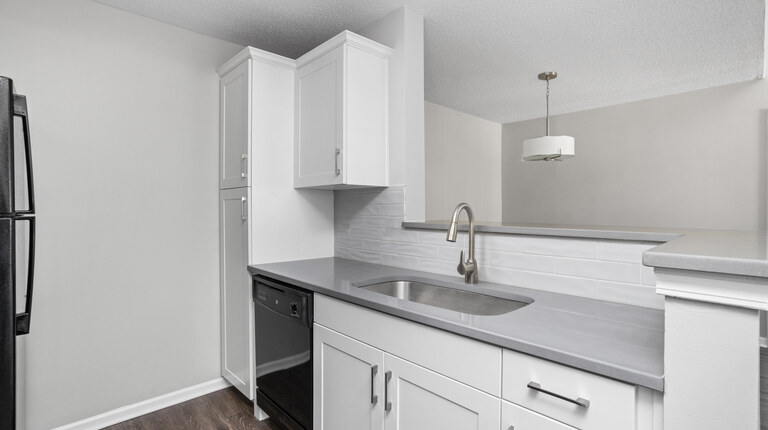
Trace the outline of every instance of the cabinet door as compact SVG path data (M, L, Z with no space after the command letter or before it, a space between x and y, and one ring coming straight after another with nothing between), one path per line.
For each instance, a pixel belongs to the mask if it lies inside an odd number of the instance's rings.
M575 428L569 426L509 402L502 401L502 421L501 430L575 430Z
M250 81L251 71L251 61L245 61L221 78L220 89L220 189L224 189L249 186L250 182L248 173L249 165L248 161L251 130L249 107L251 100L251 85Z
M313 424L314 430L380 430L382 426L382 411L381 402L383 353L379 350L319 325L314 324L313 382L314 398L313 413L314 419Z
M343 133L343 70L344 64L343 47L339 47L302 67L297 71L295 84L296 110L295 125L296 129L295 142L295 187L332 185L342 183L344 174Z
M250 275L247 271L248 257L247 194L248 188L236 188L220 191L220 283L222 358L221 356L222 375L251 400L253 396L252 383L253 367L253 307Z
M498 430L500 425L500 400L483 392L411 363L390 355L385 355L385 369L392 372L389 382L385 374L385 402L391 402L391 409L385 412L385 430Z

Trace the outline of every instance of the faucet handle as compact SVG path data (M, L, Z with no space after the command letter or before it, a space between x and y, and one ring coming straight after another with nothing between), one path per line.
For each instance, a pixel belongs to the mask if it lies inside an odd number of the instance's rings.
M457 268L458 273L462 275L465 275L467 271L467 266L465 263L464 255L464 251L462 249L460 252L460 260L458 265Z

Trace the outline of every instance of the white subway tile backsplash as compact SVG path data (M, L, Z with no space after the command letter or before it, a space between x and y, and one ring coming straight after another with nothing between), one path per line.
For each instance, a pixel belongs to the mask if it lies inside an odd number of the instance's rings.
M577 277L563 276L533 272L524 272L524 277L523 286L527 288L537 289L559 293L593 298L597 297L597 280Z
M602 281L598 281L598 298L609 301L625 303L641 306L659 309L664 309L664 296L655 293L655 288L639 285Z
M421 243L447 247L460 248L466 248L468 241L466 235L459 235L454 243L447 241L447 233L444 231L418 231L418 242Z
M655 294L655 276L652 268L642 266L642 252L657 245L653 243L476 233L476 259L479 265L479 276L482 281L492 282L655 308L663 308L663 298ZM452 276L462 279L456 270L461 249L467 251L469 235L461 230L455 243L446 241L446 231L420 230L406 230L401 227L405 213L405 192L402 186L383 189L362 189L335 191L334 198L335 255L338 257Z
M554 257L538 255L514 253L495 251L485 251L481 263L493 266L506 267L522 270L553 273L554 271Z
M358 238L354 238L344 235L340 235L335 238L335 245L346 248L350 248L363 249L363 240Z
M481 249L502 251L515 252L522 252L523 241L521 237L507 234L488 234L484 233L482 234L476 234L476 248Z
M641 266L641 281L642 285L654 287L656 286L656 279L654 269L651 267L645 266Z
M418 270L434 273L449 275L456 273L457 263L445 261L429 259L419 259L418 264Z
M349 229L349 235L352 237L357 237L365 239L371 239L402 242L415 243L417 242L417 235L413 234L413 232L402 229L384 228L361 228L353 227Z
M403 205L405 200L404 191L401 189L396 189L392 190L386 189L379 192L368 192L363 194L362 201L365 204L399 204Z
M658 245L656 244L641 243L633 242L611 241L607 241L605 242L600 242L598 246L598 257L600 260L620 262L635 263L642 261L642 254L647 250Z
M641 280L641 264L634 264L566 258L555 258L555 274L620 282L640 284Z
M406 256L394 254L382 254L382 264L397 267L415 270L418 270L418 259L413 257Z
M380 239L383 237L385 229L383 228L352 227L346 230L351 237L366 239Z
M590 259L597 259L598 255L598 241L592 240L569 239L559 238L525 237L523 240L523 252L529 254L535 254Z
M461 250L464 250L466 255L467 251L463 249L458 247L438 247L438 259L446 261L455 261L457 265L459 260ZM465 260L468 256L465 255Z
M516 270L507 268L488 266L484 266L480 265L478 275L480 280L484 281L504 284L518 286L523 286L524 280L524 272L520 270ZM455 272L458 276L462 276L456 272Z
M392 254L407 255L423 258L437 258L437 247L430 245L426 245L391 241L369 240L363 240L363 248L369 250Z
M380 253L366 250L358 249L349 249L348 251L349 259L372 263L377 264L381 264L382 258Z
M401 228L403 220L403 216L397 217L373 216L361 216L361 226L372 227L395 228Z
M375 216L404 217L404 206L401 204L382 204L380 205L370 205L366 206L359 211L360 215L365 216Z
M334 218L334 224L335 228L342 227L359 226L363 225L361 217L352 215L339 215L337 214Z
M336 245L334 248L334 256L339 258L350 259L349 249Z

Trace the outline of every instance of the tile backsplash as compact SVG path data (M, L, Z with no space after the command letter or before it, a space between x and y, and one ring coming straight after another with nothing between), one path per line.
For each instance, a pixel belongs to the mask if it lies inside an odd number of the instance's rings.
M664 305L663 297L655 293L655 278L653 269L642 265L642 253L658 243L502 234L476 233L476 259L479 263L479 276L481 281L499 283L661 309ZM446 232L440 231L403 229L401 225L405 215L404 189L401 185L380 190L367 189L335 191L335 257L350 259L460 277L456 270L460 251L467 248L467 232L460 232L456 243L446 242Z

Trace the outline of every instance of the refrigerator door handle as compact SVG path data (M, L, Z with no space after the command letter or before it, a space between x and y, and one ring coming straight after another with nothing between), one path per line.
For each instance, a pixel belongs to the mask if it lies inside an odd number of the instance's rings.
M18 94L14 94L14 115L21 117L23 129L26 169L28 189L28 210L16 212L20 214L35 213L35 204L33 178L31 155L31 144L28 119L28 114L26 97Z
M35 229L35 216L18 216L15 221L25 221L29 222L29 245L28 268L26 292L25 312L16 314L16 335L24 335L29 333L32 308L32 301L33 289L36 236Z

